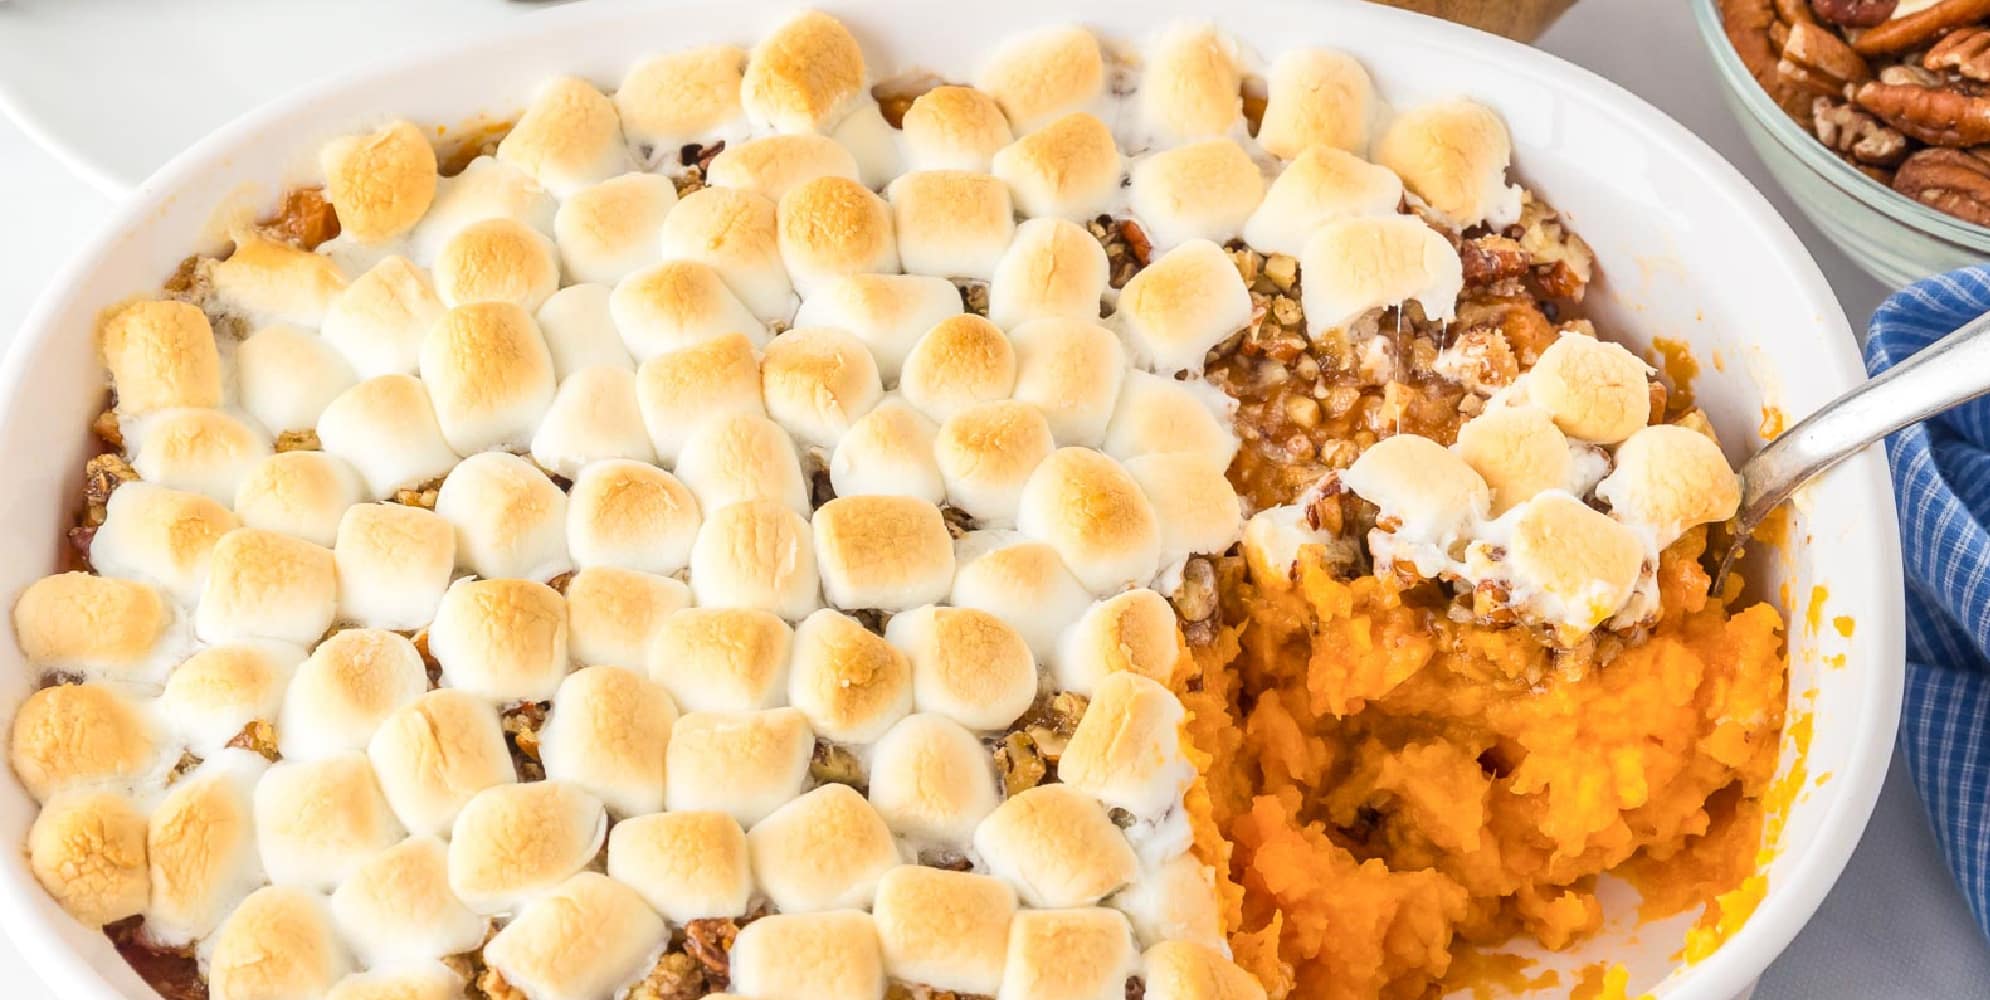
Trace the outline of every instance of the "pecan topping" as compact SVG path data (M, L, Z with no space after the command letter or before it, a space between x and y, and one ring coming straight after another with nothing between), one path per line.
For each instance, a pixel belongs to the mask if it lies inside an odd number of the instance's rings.
M1499 235L1488 235L1468 239L1461 245L1460 252L1465 284L1472 287L1489 285L1501 280L1525 276L1532 262L1531 258L1516 240Z
M1959 29L1942 38L1925 56L1922 61L1927 70L1936 72L1948 70L1968 79L1978 81L1990 81L1990 28L1980 26Z
M1815 24L1803 23L1791 27L1777 67L1778 76L1787 84L1825 95L1841 95L1848 84L1860 83L1870 78L1871 72L1865 61L1832 30Z
M1842 27L1868 28L1876 26L1888 20L1894 13L1898 0L1810 0L1810 4L1818 17ZM1778 7L1788 8L1784 3Z
M646 977L629 991L629 1000L698 1000L708 994L706 979L695 958L680 952L668 952L661 956Z
M1907 155L1907 140L1900 132L1886 126L1869 114L1857 108L1819 97L1813 106L1814 133L1826 146L1861 163L1876 166L1890 166L1898 164Z
M1867 82L1854 93L1857 103L1909 137L1934 146L1967 147L1990 143L1990 97L1975 97L1956 90Z
M741 928L740 922L732 918L693 919L684 925L686 953L704 967L703 978L712 990L724 990L729 984L729 951Z
M136 470L118 454L106 453L91 457L85 464L85 482L83 494L86 505L93 507L105 505L114 491L126 482L137 481L140 477Z
M1871 56L1907 52L1931 42L1951 30L1975 24L1990 17L1990 0L1942 0L1932 6L1912 14L1880 24L1865 32L1853 43L1853 49L1864 55Z
M295 451L322 451L322 445L315 429L306 428L299 430L287 430L278 434L274 443L274 450L279 453Z
M1893 184L1895 190L1935 209L1979 225L1990 225L1990 161L1974 153L1948 149L1925 149L1915 153L1898 169Z

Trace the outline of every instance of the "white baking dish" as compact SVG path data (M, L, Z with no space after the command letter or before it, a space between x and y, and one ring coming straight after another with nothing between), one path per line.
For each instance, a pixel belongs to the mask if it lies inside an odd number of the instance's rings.
M1250 47L1273 52L1299 43L1339 46L1364 60L1385 99L1402 104L1465 93L1500 109L1513 132L1518 172L1559 207L1598 252L1606 279L1591 301L1601 328L1645 346L1656 336L1686 342L1704 367L1694 387L1736 456L1757 446L1766 406L1799 417L1864 377L1849 329L1821 275L1793 234L1743 178L1694 136L1613 84L1526 47L1410 14L1348 2L1276 0L1230 5L1184 0L1113 0L1084 5L1081 17L1108 37L1133 40L1173 17L1213 17ZM264 207L288 184L310 180L321 140L396 116L442 124L513 112L545 76L572 71L611 87L641 55L714 40L749 44L791 9L790 0L693 0L640 7L589 5L522 20L490 35L444 41L431 54L340 78L273 104L210 136L153 176L101 237L64 272L18 335L0 378L0 452L13 485L0 496L0 526L16 554L0 568L0 591L9 605L26 583L52 569L77 503L77 485L103 383L91 340L98 310L129 296L152 292L189 250L217 243L216 210L242 199ZM1631 969L1631 992L1718 1000L1742 992L1810 916L1853 851L1880 787L1897 725L1902 677L1901 586L1893 507L1881 456L1876 449L1844 465L1800 503L1791 545L1759 567L1762 594L1791 602L1792 711L1815 713L1808 774L1768 870L1769 890L1754 917L1713 958L1675 971L1683 923L1634 930L1633 900L1617 892L1606 932L1552 963L1567 968L1617 961ZM1069 20L1081 10L1059 0L964 4L873 0L827 4L859 35L879 76L923 66L964 78L995 39L1023 27ZM18 850L0 850L0 924L58 996L71 1000L152 995L96 931L74 924L33 882ZM21 844L35 807L10 776L0 783L0 843ZM10 642L0 649L0 706L10 715L33 681ZM1828 588L1823 617L1853 616L1853 635L1805 626L1804 607L1818 586Z

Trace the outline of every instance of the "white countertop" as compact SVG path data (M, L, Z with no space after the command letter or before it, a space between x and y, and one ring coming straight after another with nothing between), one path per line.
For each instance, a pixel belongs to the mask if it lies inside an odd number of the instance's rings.
M1915 1000L1990 995L1990 954L1944 866L1904 767L1896 761L1871 825L1846 874L1814 920L1764 978L1755 995L1760 1000L1885 997ZM1775 189L1719 100L1716 83L1682 0L1585 0L1544 42L1545 47L1611 77L1679 119L1736 163L1791 220L1838 293L1855 327L1861 327L1885 291L1819 238ZM0 341L11 335L44 283L107 215L111 204L84 180L70 175L13 125L0 118L0 227L13 238L0 243ZM50 997L6 941L0 941L0 995L26 1000Z

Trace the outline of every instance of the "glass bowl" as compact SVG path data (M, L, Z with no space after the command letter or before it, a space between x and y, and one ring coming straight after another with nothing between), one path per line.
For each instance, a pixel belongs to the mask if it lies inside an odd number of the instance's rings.
M1811 222L1864 270L1893 289L1921 278L1990 259L1990 228L1966 222L1921 204L1864 175L1840 159L1787 114L1769 96L1751 75L1725 33L1717 0L1692 0L1696 21L1723 83L1723 96L1757 154Z

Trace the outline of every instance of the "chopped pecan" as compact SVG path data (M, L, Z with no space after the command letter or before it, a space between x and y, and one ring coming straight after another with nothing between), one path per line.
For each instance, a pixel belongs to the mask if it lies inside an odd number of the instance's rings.
M106 453L91 457L86 463L85 469L84 502L90 506L105 505L114 491L126 482L136 481L141 478L135 469L118 454Z
M810 763L810 774L818 784L843 784L862 791L866 788L867 782L862 763L850 749L842 745L819 740L816 744Z
M1900 193L1955 217L1981 225L1990 225L1990 161L1975 153L1948 149L1925 149L1916 152L1903 163L1895 175L1893 186Z
M1898 0L1810 0L1811 7L1818 17L1842 27L1867 28L1876 26L1888 20L1894 13ZM1788 8L1788 4L1779 3L1779 7Z
M1048 775L1048 765L1033 739L1026 732L1011 732L996 748L993 755L1002 784L1004 795L1010 797L1041 784Z
M276 214L259 222L258 227L265 237L310 251L340 234L340 225L333 207L324 199L322 187L306 187L287 190Z
M1874 116L1855 107L1820 96L1813 106L1813 131L1821 142L1834 151L1851 157L1860 163L1876 166L1894 166L1904 159L1908 151L1906 138L1900 132L1881 123Z
M1516 240L1501 235L1484 235L1465 240L1460 249L1464 280L1468 288L1489 285L1501 280L1517 278L1526 274L1532 263L1531 258Z
M1907 136L1930 145L1961 148L1990 143L1990 97L1977 97L1952 89L1939 89L1868 82L1858 88L1854 96L1858 104Z
M1976 24L1990 18L1990 0L1941 0L1932 6L1900 18L1885 21L1864 32L1852 43L1855 50L1866 56L1887 55L1908 52L1932 42L1951 30Z
M1978 81L1990 81L1990 27L1977 26L1959 29L1946 35L1923 57L1922 64L1929 71L1951 71L1965 78Z
M706 977L697 959L682 952L665 952L657 961L645 978L629 989L628 1000L698 1000L708 994Z
M740 921L733 918L707 918L688 921L684 927L686 953L703 967L703 978L711 990L725 990L730 984L730 974L728 954L741 928Z
M322 451L322 445L315 429L306 428L299 430L287 430L278 434L274 443L274 450L279 453L297 451Z
M1198 556L1189 560L1185 565L1181 583L1172 598L1177 614L1186 622L1199 622L1213 617L1217 610L1217 594L1214 567L1207 558Z
M955 283L965 311L984 318L988 315L989 305L989 286L984 282L959 279Z
M225 746L232 748L250 750L273 762L279 759L280 755L277 748L276 730L273 724L264 720L255 720L246 724Z
M118 418L113 410L105 409L92 422L92 432L110 449L121 451L124 447L124 438Z
M1139 265L1144 266L1151 262L1152 244L1142 227L1134 220L1129 218L1120 220L1117 224L1119 235L1124 239L1133 258Z
M1816 24L1806 23L1791 26L1777 69L1778 75L1785 83L1823 95L1842 96L1846 87L1870 79L1871 71L1864 59L1847 45L1836 32Z

